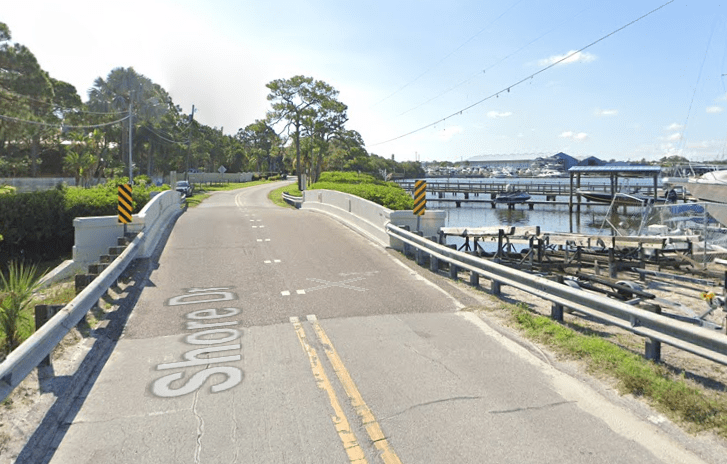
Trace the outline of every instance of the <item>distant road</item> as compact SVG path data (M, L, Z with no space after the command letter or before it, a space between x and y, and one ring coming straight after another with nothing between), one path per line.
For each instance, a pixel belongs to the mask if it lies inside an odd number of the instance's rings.
M58 449L40 461L62 464L103 463L447 463L691 463L700 461L672 442L654 424L637 420L632 413L611 404L584 385L550 367L498 333L471 312L458 312L462 305L401 262L392 252L379 248L344 225L320 213L276 207L266 199L267 192L278 185L263 185L230 192L219 192L180 217L132 313L124 333L68 429L57 433Z

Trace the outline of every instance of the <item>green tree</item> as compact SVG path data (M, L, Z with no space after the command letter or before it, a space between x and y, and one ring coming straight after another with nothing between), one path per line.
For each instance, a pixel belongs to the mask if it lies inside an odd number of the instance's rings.
M89 108L95 111L116 112L117 116L124 113L132 115L122 129L120 143L121 149L120 158L128 168L133 159L129 160L128 130L134 130L133 126L137 121L141 124L153 124L161 119L169 108L166 102L169 100L168 94L159 86L143 75L136 72L133 67L125 68L119 67L112 70L105 80L100 77L95 80L93 86L89 91Z
M4 149L5 140L25 140L30 150L30 174L34 177L37 173L37 162L42 136L48 132L46 124L57 122L53 100L54 93L53 84L47 73L42 70L32 52L26 47L20 44L10 42L12 36L9 27L4 23L0 23L0 113L18 119L0 121L0 149Z
M270 160L273 149L279 145L280 139L274 130L266 121L256 120L255 122L238 131L236 138L242 145L245 151L251 155L250 157L256 164L256 171L262 172L263 161L267 161L267 170L271 171L271 162Z
M328 117L326 108L330 108L338 93L335 89L326 83L306 76L299 75L291 78L274 80L266 85L270 92L267 97L271 104L272 109L267 113L267 121L271 128L283 123L283 132L292 135L293 142L296 150L296 172L299 177L299 187L302 191L301 176L303 172L301 164L301 134L304 127L308 128L309 135L313 134L316 129L315 124L319 119Z

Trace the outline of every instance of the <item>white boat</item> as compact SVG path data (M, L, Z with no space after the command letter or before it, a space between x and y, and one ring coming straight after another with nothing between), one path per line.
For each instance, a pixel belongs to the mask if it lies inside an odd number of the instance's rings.
M563 177L564 173L560 171L552 169L543 169L537 176L537 177L542 178L556 178Z
M686 179L681 178L675 179L664 179L665 184L680 186L686 189L690 194L699 199L710 203L706 203L705 206L709 214L722 224L727 226L727 170L716 170L705 173L700 176Z
M675 185L679 185L685 188L694 196L701 200L722 203L727 203L727 170L718 170L705 173L698 177L681 180L676 179L665 181Z

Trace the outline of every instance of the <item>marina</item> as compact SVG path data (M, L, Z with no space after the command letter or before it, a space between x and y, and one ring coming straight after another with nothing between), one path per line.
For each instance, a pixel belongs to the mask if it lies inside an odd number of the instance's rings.
M479 195L489 196L489 202L494 209L496 203L506 203L511 210L517 204L527 204L529 210L543 201L564 204L566 197L568 208L571 213L580 211L584 201L609 205L615 199L619 199L620 206L640 206L647 202L659 203L674 202L688 199L682 186L670 186L664 187L660 181L661 168L656 166L575 166L569 169L569 178L525 178L511 177L503 180L498 178L462 179L427 179L427 201L447 201L447 195L451 196L457 208L465 202L483 202ZM508 190L521 192L517 201L499 201L498 197ZM399 180L398 184L407 191L414 191L414 180Z
M457 250L520 270L543 276L589 292L594 292L661 312L668 317L687 321L706 328L724 330L724 307L727 279L727 228L708 214L715 205L699 202L683 188L652 177L631 177L621 182L610 176L606 177L536 179L532 178L485 179L427 179L427 208L446 210L446 225L433 240ZM507 192L525 194L517 201L497 201L497 196ZM601 193L601 199L587 198L586 191ZM405 189L408 181L399 181Z

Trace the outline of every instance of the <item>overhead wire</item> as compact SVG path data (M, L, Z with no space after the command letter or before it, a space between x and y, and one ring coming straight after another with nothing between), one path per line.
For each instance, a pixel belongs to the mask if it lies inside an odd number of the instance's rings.
M186 145L189 141L190 140L181 141L177 141L169 139L163 136L150 127L148 126L144 126L144 128L162 140L174 144L184 144Z
M122 114L127 112L125 111L99 112L85 110L75 107L64 107L55 103L41 100L31 97L27 95L21 94L5 89L0 89L4 93L12 95L17 97L24 98L31 101L53 107L58 111L82 113L87 114L107 115Z
M559 28L564 24L572 20L584 12L593 7L589 7L580 11L570 18L562 22L555 27L526 44L489 66L483 70L473 74L471 76L455 85L450 87L444 91L414 107L399 114L398 116L402 116L427 104L443 96L451 91L468 83L477 77L481 76L494 67L513 56L554 31Z
M637 18L604 36L573 52L530 75L472 104L436 121L396 137L380 142L376 143L370 146L379 146L408 136L434 126L448 119L461 114L493 98L499 97L500 93L509 93L511 89L527 81L582 52L641 20L660 10L670 4L675 0L671 0Z
M49 123L38 121L27 120L5 115L0 115L0 119L16 122L47 127L57 127L61 129L90 129L103 127L120 123L130 118L130 114L123 118L110 122L92 125L68 125L60 123Z
M682 152L684 149L686 137L686 132L692 108L698 87L701 80L703 70L708 54L713 36L715 28L715 24L713 24L709 37L703 59L700 66L697 78L697 82L694 88L687 112L678 146L678 152Z
M486 26L457 47L429 68L410 81L405 84L389 95L372 105L375 106L387 100L405 89L438 66L447 59L490 27L503 16L513 8L524 0L518 0L492 21Z

